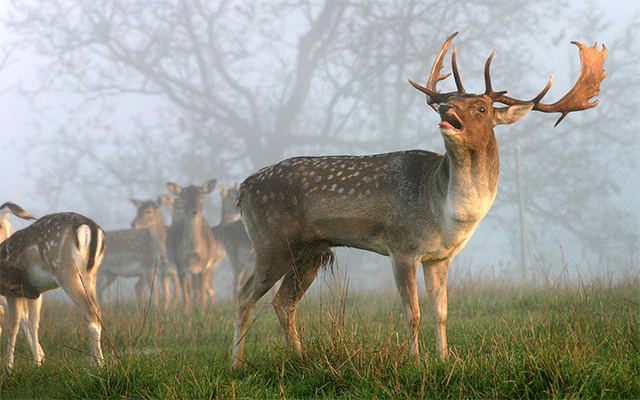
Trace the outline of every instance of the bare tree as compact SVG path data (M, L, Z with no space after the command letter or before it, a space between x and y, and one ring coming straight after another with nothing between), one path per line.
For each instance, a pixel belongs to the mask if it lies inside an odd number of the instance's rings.
M631 270L638 265L640 253L640 214L640 183L637 178L640 172L640 139L634 132L640 131L640 119L623 117L636 115L640 107L640 100L636 94L640 88L638 69L640 61L640 24L632 23L615 41L606 43L609 53L605 68L609 75L602 87L599 105L593 113L585 113L565 121L555 129L540 129L539 116L532 116L522 130L531 133L524 144L515 134L501 139L501 146L506 149L503 159L504 196L498 199L494 208L494 223L511 227L512 248L517 248L517 228L511 221L509 209L513 207L517 194L515 179L515 140L522 145L525 162L524 166L525 196L529 233L534 255L542 257L552 251L559 252L573 242L578 243L586 263L594 270L606 267L623 267ZM606 31L605 19L596 13L584 13L590 17L580 20L576 33L564 32L560 36L577 37L581 32ZM572 70L567 77L554 76L554 80L575 81L580 71Z
M89 3L79 0L45 0L34 4L24 1L12 2L7 26L15 38L11 46L30 46L45 61L37 87L29 89L29 96L52 95L60 97L59 116L53 117L50 110L43 110L44 120L29 147L39 194L50 203L87 203L112 224L123 224L132 216L123 214L125 200L133 196L157 196L166 181L199 182L212 175L237 182L255 170L289 156L307 154L362 154L385 150L441 147L434 122L424 113L425 102L410 89L405 77L427 76L430 56L439 50L436 38L459 29L466 50L458 56L467 68L460 73L469 78L469 88L480 87L482 61L471 56L497 49L501 61L494 66L503 78L495 86L508 85L516 95L538 86L546 77L526 75L550 43L566 46L566 39L584 39L569 35L571 25L558 26L559 14L570 20L568 3L555 1L502 3L455 1L385 1L381 0L269 2L170 0ZM602 135L581 133L582 128L592 132L607 122L602 110L610 106L637 107L627 101L631 88L620 87L620 98L611 99L605 83L598 112L565 122L558 130L541 132L535 117L524 121L519 131L532 133L498 138L506 168L515 140L524 148L527 188L545 188L529 198L532 238L545 237L544 228L561 226L588 247L600 239L588 234L597 224L592 216L602 203L586 208L580 216L558 209L586 185L572 187L573 181L554 180L554 172L583 182L592 181L595 173L602 182L602 200L616 189L599 169L625 143L620 132L611 132L616 144L607 153L598 152ZM507 232L515 217L510 200L498 201L484 222ZM514 191L508 171L504 171L501 190ZM631 48L637 48L637 39L629 38ZM614 73L606 83L616 80Z

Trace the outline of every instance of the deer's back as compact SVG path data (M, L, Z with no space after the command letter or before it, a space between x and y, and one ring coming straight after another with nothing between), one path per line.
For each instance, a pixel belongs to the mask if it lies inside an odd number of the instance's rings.
M152 234L148 229L125 229L105 232L106 249L102 265L102 270L120 269L130 264L133 268L139 267L154 266L157 256L156 247L154 246Z
M429 208L430 199L444 194L425 190L427 183L441 163L443 156L427 151L414 150L366 156L299 157L289 159L261 170L249 177L241 184L238 199L244 222L255 247L272 246L277 243L310 242L321 242L329 246L349 246L387 254L391 242L403 237L424 236L424 232L433 228L425 225L434 224L433 211Z

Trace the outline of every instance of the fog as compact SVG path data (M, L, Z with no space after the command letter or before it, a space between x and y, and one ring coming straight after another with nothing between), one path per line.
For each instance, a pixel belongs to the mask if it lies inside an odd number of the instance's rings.
M638 93L640 88L640 6L637 1L499 2L411 2L361 1L326 4L320 1L201 4L197 2L104 2L99 5L75 0L48 0L41 2L0 2L2 63L0 67L1 168L0 202L15 201L36 216L59 211L75 211L95 219L104 229L127 228L136 214L129 198L148 199L167 193L166 181L200 184L211 178L231 187L262 167L295 155L364 154L419 148L444 153L444 145L437 127L440 118L425 104L424 97L407 83L407 77L424 84L439 49L447 35L460 30L455 42L462 79L468 92L481 93L483 61L496 49L492 67L494 87L522 99L534 97L553 73L553 86L544 101L553 103L571 88L581 71L577 48L570 41L609 48L597 108L571 114L554 129L557 116L532 112L517 124L495 128L500 151L501 172L496 201L465 248L452 260L451 281L543 283L553 281L617 280L637 276L640 263L640 126ZM357 290L394 287L389 258L342 248L338 253L339 276ZM523 269L518 212L516 148L521 148L528 268ZM206 198L205 217L214 225L220 220L220 196L215 191ZM217 272L216 288L219 296L228 296L231 273L226 259ZM451 77L439 86L444 92L453 89ZM14 227L27 224L13 218ZM444 71L450 71L448 54Z

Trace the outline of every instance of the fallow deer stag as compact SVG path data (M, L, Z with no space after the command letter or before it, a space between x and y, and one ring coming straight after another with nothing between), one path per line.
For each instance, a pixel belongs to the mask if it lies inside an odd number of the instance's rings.
M183 188L178 183L168 182L167 187L177 198L174 203L174 217L168 233L167 246L171 259L175 262L182 290L185 311L189 312L191 305L191 293L192 279L198 302L203 306L206 300L204 286L208 273L215 261L221 259L224 255L217 254L211 229L206 219L202 217L203 204L204 196L212 191L218 181L213 179L208 181L202 186L191 185Z
M15 342L18 330L20 317L26 302L29 315L29 330L33 338L34 345L32 351L36 365L42 365L44 354L38 340L38 332L42 299L41 293L61 287L81 310L88 326L92 350L92 364L102 364L103 359L100 341L101 333L101 316L95 294L96 273L103 257L105 247L104 232L93 220L75 213L68 212L47 215L25 228L16 232L0 244L0 293L8 299L8 326L9 336L5 364L10 369L13 365ZM5 203L0 210L10 207Z
M600 82L606 75L602 69L606 52L577 43L582 65L581 74L575 86L559 101L551 105L539 103L552 83L531 101L516 100L492 89L489 68L493 54L487 59L484 75L486 88L483 94L466 94L459 77L454 53L451 65L458 91L440 94L435 85L449 75L440 75L443 58L456 32L448 38L434 64L426 88L410 81L415 88L426 94L428 104L440 114L439 126L446 150L444 155L418 150L363 156L296 157L265 168L247 178L240 186L238 201L242 217L254 246L256 259L254 272L240 289L232 352L232 367L240 368L248 316L256 302L280 277L284 277L273 304L288 344L298 353L302 350L295 324L295 311L301 297L313 281L320 267L333 259L332 246L348 246L391 256L395 281L403 304L409 331L409 352L415 359L419 355L417 337L420 315L416 285L417 266L422 264L430 306L435 320L436 346L441 358L448 354L445 326L447 314L447 274L452 257L464 247L478 223L488 211L496 195L499 167L498 149L493 129L496 125L515 123L531 110L562 113L559 121L569 113L594 107L597 103L588 100L598 94ZM503 103L508 107L494 107L493 103Z

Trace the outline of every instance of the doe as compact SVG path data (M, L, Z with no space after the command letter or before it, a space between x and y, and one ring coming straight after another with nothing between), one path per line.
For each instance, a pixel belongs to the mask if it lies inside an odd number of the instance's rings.
M105 248L104 232L92 219L71 212L46 215L29 226L14 233L0 244L0 293L7 298L8 308L8 328L9 336L5 364L9 369L13 366L15 343L21 317L27 305L29 318L28 325L31 336L33 357L36 365L41 365L44 359L44 353L39 343L38 333L43 292L61 287L81 310L88 326L92 350L92 364L102 365L103 359L100 340L102 327L100 310L97 303L95 287L97 270L102 260ZM0 212L15 206L11 203L5 203L0 208Z

